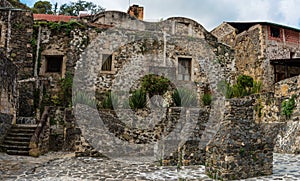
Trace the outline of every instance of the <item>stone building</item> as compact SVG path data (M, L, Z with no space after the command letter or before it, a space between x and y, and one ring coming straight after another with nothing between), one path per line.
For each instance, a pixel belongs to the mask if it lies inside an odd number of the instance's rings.
M18 81L22 81L19 86L19 107L17 112L18 116L22 116L27 117L33 116L34 112L33 107L33 98L34 86L33 82L28 79L33 78L33 62L31 42L33 31L33 20L31 11L3 7L0 11L0 52L4 55L16 65L18 69Z
M45 119L43 125L38 132L42 132L43 138L42 142L47 142L56 147L52 150L75 150L75 142L82 145L84 139L80 137L81 131L76 125L70 109L64 109L70 106L71 95L64 96L62 81L72 75L74 84L73 93L82 92L100 99L108 92L128 92L139 87L139 79L148 74L154 74L161 75L169 79L176 88L185 87L196 92L200 109L188 110L183 114L178 113L181 109L169 109L168 116L161 124L155 127L155 134L137 129L131 129L117 119L116 111L110 114L101 112L110 124L106 125L120 139L138 142L142 136L145 142L157 140L166 126L173 126L179 122L182 123L190 119L195 121L197 126L192 130L194 139L185 151L184 160L196 163L204 162L203 151L209 139L213 138L218 130L219 123L226 120L224 111L228 110L237 115L233 118L228 114L228 118L237 120L236 125L240 124L239 119L246 119L238 110L238 106L231 110L231 105L226 104L218 88L219 83L224 80L233 83L238 75L243 74L251 75L254 79L263 81L264 91L273 91L278 99L285 98L291 93L298 94L299 90L299 76L299 30L284 26L265 22L247 23L225 22L210 33L196 21L181 17L173 17L160 22L143 22L143 8L135 5L130 7L127 13L116 11L106 11L95 15L79 17L32 14L31 12L10 7L0 9L0 44L1 64L0 68L2 86L1 90L0 119L11 117L35 117L39 119L45 106L53 106L47 125ZM283 100L270 102L272 95L262 103L265 107L260 110L266 111L262 116L261 120L271 120L280 121L280 105ZM215 97L211 107L204 107L200 99L205 92L210 92ZM248 123L252 125L253 100L245 105L248 122L241 126L248 127ZM6 133L11 121L4 121L1 127L1 133ZM232 141L224 139L215 145L222 150L224 145ZM234 135L237 131L234 126L229 126L228 131ZM120 115L127 119L131 110L126 110ZM90 112L83 115L82 121L91 118ZM262 128L258 125L247 130L251 132ZM216 138L225 137L227 132L223 130ZM299 97L297 97L296 107L296 113L299 113ZM212 159L217 154L213 151L208 149ZM244 105L238 100L233 100L234 105ZM2 78L7 72L12 72L11 77ZM294 141L296 146L292 146L291 150L297 150L298 141ZM266 166L266 173L270 174L271 166ZM237 147L235 154L240 149L241 145L232 145ZM178 133L187 131L179 127ZM272 148L268 147L267 152L271 154ZM251 141L245 137L249 147ZM268 154L268 165L272 157ZM216 171L218 163L213 163ZM261 133L260 137L265 138L265 134ZM46 145L40 145L47 151ZM257 150L257 155L261 154L261 150ZM181 148L187 146L186 141ZM292 116L296 121L297 115ZM255 172L249 176L256 176ZM106 142L100 146L105 147ZM282 143L278 149L283 148ZM203 137L206 142L201 142ZM259 169L256 164L254 169ZM250 162L254 160L249 157ZM292 140L297 140L297 136ZM99 141L97 136L95 141ZM239 161L234 159L234 163ZM273 88L275 83L275 92Z
M251 76L258 80L262 81L264 86L264 90L268 91L272 91L275 83L281 80L298 75L300 74L299 64L300 52L300 30L298 29L268 22L225 22L210 32L219 39L218 41L228 45L235 50L235 63L237 70L240 74L246 74Z

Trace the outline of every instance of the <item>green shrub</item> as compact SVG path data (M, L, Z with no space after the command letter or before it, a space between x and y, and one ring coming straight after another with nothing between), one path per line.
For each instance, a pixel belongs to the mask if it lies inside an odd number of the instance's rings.
M205 106L207 106L211 105L212 99L212 97L210 93L205 93L202 97L202 101Z
M64 107L71 107L72 103L72 92L73 78L72 74L69 72L67 72L64 78L61 79L59 85L60 83L60 90L61 88L59 95L60 93L59 97L60 101Z
M226 98L229 99L235 97L242 97L250 95L255 93L259 93L261 89L262 85L263 84L259 81L254 81L252 77L245 75L240 75L237 79L237 83L231 86L228 82L224 81L220 82L218 86L219 91L221 91Z
M132 110L133 109L141 109L146 107L147 103L146 94L144 90L140 89L139 89L135 91L134 91L129 99L129 104Z
M283 101L281 105L282 110L282 114L286 116L287 120L288 119L290 118L292 113L293 113L293 109L295 108L295 103L296 105L295 100L296 96L294 94L290 99Z
M193 107L197 106L197 97L196 93L188 89L183 88L179 88L175 90L172 95L173 103L174 101L175 106L180 107Z
M169 90L170 86L170 81L166 78L162 76L154 75L156 74L151 74L144 76L141 80L141 88L147 92L148 93L149 93L150 98L154 95L162 95L166 93Z
M254 81L253 84L252 91L250 91L254 94L259 93L261 90L262 86L262 82L260 81Z
M96 100L90 96L85 93L81 92L82 91L78 91L74 94L73 99L73 105L76 105L77 103L87 105L91 107L96 108Z
M228 82L226 81L221 81L220 83L219 81L218 87L218 91L220 91L225 97L225 98L229 99L233 97L233 92L232 88Z
M112 92L108 92L106 96L102 102L102 108L105 109L109 109L113 110L115 105L118 105L118 97L114 94Z

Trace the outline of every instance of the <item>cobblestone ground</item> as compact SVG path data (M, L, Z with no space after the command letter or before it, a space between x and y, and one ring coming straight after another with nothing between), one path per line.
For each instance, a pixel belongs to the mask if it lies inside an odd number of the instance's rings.
M125 180L129 181L158 180L211 180L204 173L204 166L200 166L182 167L179 171L174 167L161 167L149 162L145 161L142 163L132 163L129 158L116 161L104 159L86 158L75 158L73 154L59 153L50 153L44 156L37 158L17 156L10 156L0 152L0 180L43 180L48 181L65 180L69 181L78 180L99 180L112 181ZM300 180L300 155L274 154L274 174L270 176L247 179L247 181L253 181L260 180L264 181L271 180Z

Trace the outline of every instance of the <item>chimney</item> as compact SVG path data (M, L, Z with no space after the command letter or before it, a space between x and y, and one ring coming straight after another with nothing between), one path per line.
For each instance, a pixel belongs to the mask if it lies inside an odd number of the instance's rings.
M142 7L137 6L139 5L134 5L130 6L127 12L128 14L135 17L140 20L143 20L144 16L144 8Z

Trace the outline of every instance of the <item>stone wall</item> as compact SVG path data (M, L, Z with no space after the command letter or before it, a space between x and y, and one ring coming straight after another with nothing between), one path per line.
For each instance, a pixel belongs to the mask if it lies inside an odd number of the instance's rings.
M155 161L159 161L164 165L175 165L180 164L184 165L203 164L204 160L204 151L197 146L199 143L209 117L208 111L196 108L171 108L160 110L142 111L134 112L122 109L112 111L110 110L99 110L99 116L96 109L91 109L86 106L77 104L75 111L76 121L80 128L85 139L79 140L78 145L82 144L86 148L94 146L94 148L106 156L112 158L122 156L130 156L138 160L140 156L148 156ZM79 148L75 151L80 155L85 155L85 150L92 150Z
M1 53L0 68L0 113L8 114L11 115L16 116L16 110L18 102L17 79L17 68L11 61L7 59Z
M33 77L33 69L34 65L33 61L31 44L33 29L33 21L32 12L23 10L7 8L8 9L0 9L0 19L1 33L0 48L3 52L5 56L11 60L18 68L18 80L26 80ZM33 108L33 96L34 88L32 83L25 81L19 85L19 104L18 115L23 116L33 116L34 111Z
M300 92L299 80L299 76L298 76L283 80L275 84L274 92L270 93L264 93L251 96L255 99L254 108L255 122L262 125L267 132L270 137L274 137L276 145L275 144L274 150L275 152L286 153L298 153L300 149L300 145L299 141L300 137L300 123L299 96ZM295 107L292 114L290 118L286 118L286 117L282 112L283 108L282 103L292 97L292 95L295 95Z
M200 98L204 92L204 88L208 85L210 89L215 91L218 83L222 78L228 79L230 83L234 77L233 52L229 47L218 43L214 37L203 30L203 27L195 22L187 19L170 18L170 20L166 21L159 25L159 29L152 29L148 27L136 30L133 28L129 29L113 28L104 31L93 39L77 63L76 67L77 79L75 80L79 90L84 91L95 91L94 84L96 87L97 91L103 94L113 90L129 91L136 83L141 78L145 75L152 73L163 75L170 80L177 87L185 87L194 88ZM191 79L186 81L179 80L178 73L179 66L178 61L179 58L191 58ZM190 24L194 34L189 36L183 32L174 33L163 30L170 28L173 21L178 21ZM109 71L102 71L100 66L104 63L102 59L106 54L112 55L112 69ZM219 79L213 80L208 77L215 72ZM128 21L129 24L134 22ZM107 12L108 15L112 12Z
M285 153L300 153L300 98L300 76L296 76L279 82L275 85L275 96L276 98L281 100L281 103L282 102L288 99L293 95L295 95L295 102L296 104L292 114L290 118L286 118L283 114L280 118L280 120L284 122L284 124L277 138L275 149L276 152Z
M17 89L17 69L15 65L10 61L6 59L4 55L0 52L0 106L0 142L1 144L3 140L10 128L13 122L16 118L16 109L18 102L18 97L17 99L18 94Z
M3 142L6 135L10 129L11 128L13 116L8 114L0 113L0 144L2 144L2 142Z
M227 44L235 50L235 63L237 75L244 74L252 76L255 80L259 80L263 82L263 91L272 91L274 87L275 79L274 67L270 64L270 60L277 59L286 59L295 58L295 55L300 53L299 44L299 31L291 28L285 28L281 26L277 26L263 23L251 24L244 23L246 24L235 25L239 28L236 29L228 23L225 22L213 30L212 34L216 36L220 42ZM271 36L271 28L278 28L280 35L278 38ZM289 68L290 74L298 74L297 68ZM242 32L238 32L240 28ZM280 66L277 70L279 71Z
M273 140L262 129L260 125L256 124L253 118L253 106L254 100L251 98L246 98L242 99L235 99L227 100L226 103L224 118L221 122L220 128L213 140L206 146L206 174L215 179L227 180L244 179L246 178L272 174L273 150Z

